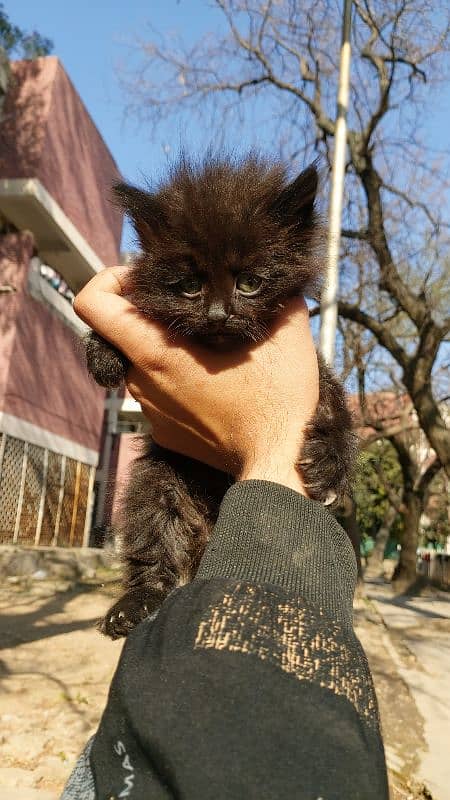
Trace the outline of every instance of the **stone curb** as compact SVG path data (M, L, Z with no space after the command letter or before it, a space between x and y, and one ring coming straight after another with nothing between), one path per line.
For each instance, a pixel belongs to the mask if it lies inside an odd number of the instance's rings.
M1 545L0 550L0 577L27 577L37 580L43 580L49 578L56 578L70 580L75 580L81 578L94 578L99 570L118 568L118 562L115 554L112 550L92 548L73 548L69 549L54 547L41 547L37 548L14 545Z

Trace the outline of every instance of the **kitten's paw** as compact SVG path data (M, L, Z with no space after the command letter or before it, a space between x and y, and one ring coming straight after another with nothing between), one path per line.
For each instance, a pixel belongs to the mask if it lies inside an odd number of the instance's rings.
M87 337L85 341L86 353L86 359L88 370L99 385L108 388L114 388L119 386L124 379L129 365L128 359L119 351L95 333L91 332Z
M352 416L347 406L345 393L341 384L319 356L319 402L314 415L305 430L304 442L298 465L301 471L305 487L310 497L327 505L336 508L351 491L352 474L358 447L358 441L353 429Z
M337 507L346 495L350 492L351 480L357 444L356 438L351 430L341 430L339 436L327 435L323 430L317 429L313 425L305 439L299 463L303 481L309 496L313 499L333 508Z
M115 639L127 636L133 628L154 612L162 603L165 598L164 592L154 591L146 591L143 589L139 589L128 592L111 607L103 619L100 620L97 626L100 632L112 639Z

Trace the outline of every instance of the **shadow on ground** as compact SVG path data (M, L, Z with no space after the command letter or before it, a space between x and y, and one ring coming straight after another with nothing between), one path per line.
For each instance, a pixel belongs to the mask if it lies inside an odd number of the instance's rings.
M7 612L3 610L0 616L0 649L11 648L23 644L64 634L76 630L82 630L95 627L99 617L87 619L74 619L58 622L51 621L45 622L48 618L62 613L68 603L77 597L98 590L97 586L78 586L67 591L57 593L29 612L21 613Z

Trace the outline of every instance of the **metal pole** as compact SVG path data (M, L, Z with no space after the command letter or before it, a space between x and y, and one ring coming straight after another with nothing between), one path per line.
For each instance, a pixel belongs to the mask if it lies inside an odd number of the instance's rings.
M6 446L7 434L2 432L0 442L0 482L1 484L2 469L3 459Z
M97 502L94 525L97 529L103 527L106 515L106 508L107 494L114 437L117 433L118 412L117 407L117 390L111 390L106 400L107 416L107 427L101 457L101 467L97 471L97 479L98 485Z
M21 476L17 508L13 538L13 544L17 543L19 537L21 516L22 512L26 477L28 458L28 451L29 445L25 440L23 450Z
M61 458L61 464L60 479L58 497L58 502L56 515L55 520L55 524L54 533L52 541L52 546L56 546L58 538L61 519L62 513L62 509L64 497L65 478L66 466L66 457L64 454Z
M49 452L47 448L44 448L44 454L43 469L41 491L35 537L35 546L39 545L45 509L45 505L47 486L48 462L48 456Z
M77 517L79 500L80 491L81 469L81 462L77 460L76 465L76 469L75 486L73 504L72 514L69 538L69 546L72 548L75 534L75 529Z
M334 139L335 143L332 174L332 182L329 213L329 225L327 271L326 283L321 302L320 350L327 363L333 366L335 355L335 345L337 321L337 304L339 269L338 270L341 229L342 207L344 181L347 131L347 113L348 109L351 49L350 39L351 31L352 0L345 0L344 5L340 59L338 97Z
M88 489L87 493L86 510L83 539L82 546L84 547L88 547L89 543L91 528L93 507L94 495L93 491L95 478L96 468L90 465L89 472Z

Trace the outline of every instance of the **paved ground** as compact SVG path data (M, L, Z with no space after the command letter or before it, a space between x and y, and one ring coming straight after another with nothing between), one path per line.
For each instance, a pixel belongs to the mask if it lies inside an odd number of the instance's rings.
M22 579L17 582L6 579L0 589L0 800L57 800L79 752L96 727L106 700L107 691L122 645L106 639L95 631L94 623L110 603L115 590L107 579L104 587L94 580L72 588L68 581ZM444 682L449 649L444 637L447 629L450 604L445 596L424 597L401 604L389 596L385 589L371 586L370 599L359 597L355 609L356 629L369 658L376 686L389 765L393 800L448 800L445 755L447 712L442 695L449 697ZM433 784L432 796L417 780L418 776L426 779L429 787Z
M419 750L416 771L438 800L450 800L450 691L449 686L450 664L450 595L431 589L427 590L418 597L394 597L388 586L373 584L367 587L368 597L373 601L387 628L385 643L398 673L406 683L422 718L425 748Z

